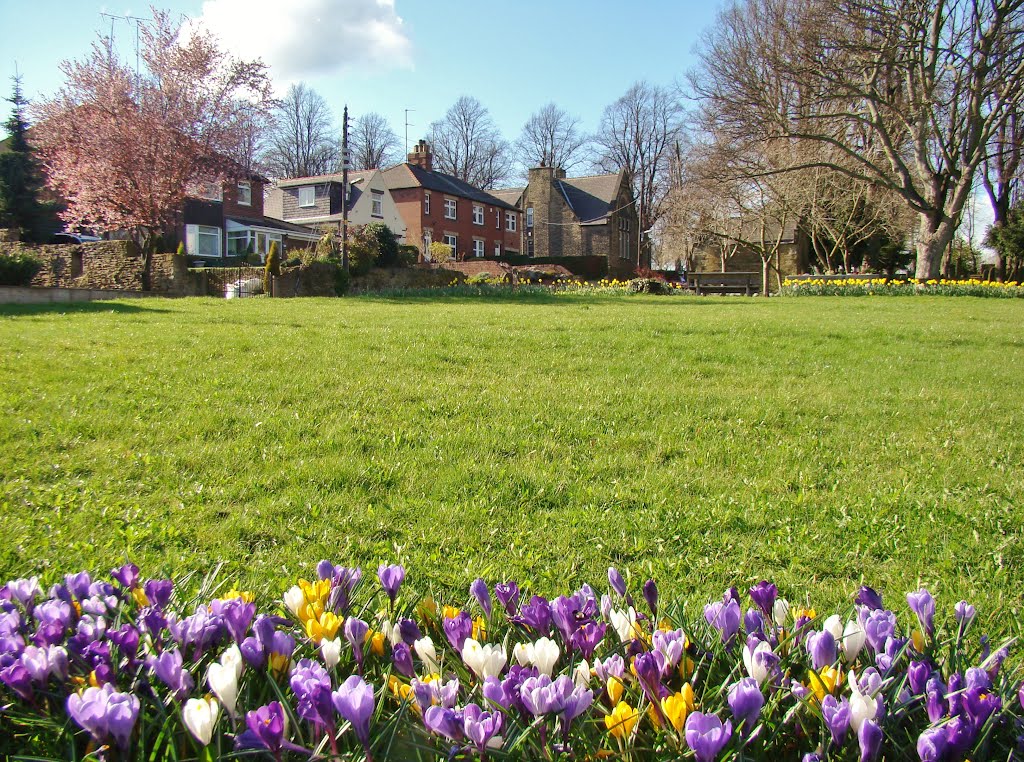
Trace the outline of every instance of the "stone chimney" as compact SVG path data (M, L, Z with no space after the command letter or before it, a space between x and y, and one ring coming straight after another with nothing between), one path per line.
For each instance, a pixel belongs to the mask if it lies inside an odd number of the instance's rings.
M413 151L407 155L407 162L412 165L418 166L428 171L432 171L432 154L428 141L420 139L414 147Z

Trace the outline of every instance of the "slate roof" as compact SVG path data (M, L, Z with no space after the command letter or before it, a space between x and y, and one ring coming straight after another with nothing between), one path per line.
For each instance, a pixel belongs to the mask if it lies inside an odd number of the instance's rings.
M227 217L228 220L243 225L261 227L302 234L312 236L319 236L318 232L307 226L296 224L266 216L252 218L232 215Z
M342 173L338 172L323 175L282 179L276 182L276 186L283 188L294 187L313 184L334 182L341 183L343 178ZM375 169L367 170L350 170L348 173L348 179L350 183L359 182L371 176L379 170Z
M604 224L615 207L618 193L624 174L620 173L560 179L556 181L571 208L582 224Z
M489 191L490 195L508 204L519 207L525 187L513 188L493 190Z
M421 167L404 162L383 171L385 182L390 190L421 187L425 189L462 197L490 205L512 210L518 210L514 205L452 176L434 170L426 170Z

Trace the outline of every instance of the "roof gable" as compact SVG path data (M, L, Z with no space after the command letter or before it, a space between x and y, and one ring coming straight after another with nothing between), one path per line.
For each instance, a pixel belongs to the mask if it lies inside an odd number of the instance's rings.
M614 211L624 174L620 173L561 179L556 181L566 200L581 223L593 222L605 219Z
M429 170L405 162L383 171L386 184L392 190L421 187L425 189L467 198L481 203L508 209L517 209L514 205L453 176L433 170Z

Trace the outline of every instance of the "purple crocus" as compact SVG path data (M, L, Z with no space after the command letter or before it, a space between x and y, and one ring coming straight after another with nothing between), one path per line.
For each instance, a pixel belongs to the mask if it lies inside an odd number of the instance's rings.
M431 706L423 713L424 724L431 732L449 739L450 741L457 742L462 738L463 727L458 715L453 709L437 706Z
M926 635L931 636L934 632L935 601L933 597L924 587L915 592L909 593L906 596L908 604L917 617L922 629Z
M518 585L513 581L509 581L504 583L500 583L495 586L495 596L505 609L508 615L514 615L518 609L520 593Z
M330 731L334 726L334 718L330 676L322 666L310 659L302 659L293 668L289 682L291 688L297 699L297 712L299 717L317 726L326 728Z
M551 611L549 601L540 595L533 595L529 602L522 606L518 616L513 620L526 625L539 635L548 636L551 632Z
M401 674L407 677L413 677L415 673L413 661L410 648L405 642L397 642L392 648L392 662L396 670Z
M923 661L911 661L907 669L908 682L912 691L913 695L919 695L923 693L927 685L928 678L931 676L932 670L929 664Z
M737 723L742 723L744 734L749 735L757 723L764 703L764 698L756 679L749 677L739 680L730 687L727 700L730 708Z
M609 567L608 572L608 580L611 587L620 597L625 595L626 591L626 583L619 571L613 567Z
M359 674L363 673L364 654L363 647L366 636L369 630L368 623L353 616L346 619L344 627L344 634L346 639L352 647L354 656L356 660Z
M841 747L850 726L851 709L848 700L844 696L840 702L834 696L830 694L824 697L821 704L823 717L836 745Z
M339 714L350 723L353 729L369 756L369 734L370 720L375 707L374 691L372 686L365 682L358 676L352 674L332 695L333 703Z
M26 701L31 701L33 696L32 681L33 683L31 674L24 664L18 660L0 669L0 684L1 682L17 695Z
M472 619L467 612L460 611L457 616L444 618L443 623L443 628L449 642L456 652L461 653L466 639L470 637L472 633L473 624Z
M916 748L921 762L940 762L944 759L947 746L946 729L937 727L930 727L921 733L916 744Z
M878 756L883 738L882 730L875 720L869 719L862 723L858 732L858 739L861 753L860 758L861 762L870 762Z
M463 730L465 737L471 741L482 756L485 751L488 742L500 732L503 725L503 715L499 712L484 712L476 703L470 703L465 706L462 711Z
M37 577L33 576L34 577L17 579L9 581L5 586L12 598L20 602L26 610L31 611L36 598L42 593Z
M405 568L401 565L382 565L378 566L378 577L382 586L389 598L393 606L398 592L398 591L405 577Z
M111 577L116 581L126 590L133 589L138 585L139 579L139 567L132 563L128 563L117 569L111 571Z
M112 685L106 684L101 687L90 687L79 693L71 694L67 701L68 712L78 725L89 732L98 743L103 743L111 736L122 751L126 751L140 710L140 703L137 697L130 693L117 692Z
M146 581L143 586L144 593L150 605L160 608L164 607L169 603L173 590L173 582L169 579L152 579Z
M855 599L856 603L866 607L871 611L882 609L883 605L881 596L873 589L867 586L861 586Z
M580 651L584 659L590 659L598 646L602 641L606 633L607 625L603 623L597 624L589 620L576 629L572 634L570 641L571 646Z
M709 624L716 628L720 633L722 642L728 644L738 632L740 623L741 613L739 605L733 598L726 602L718 601L705 605L704 612L705 618Z
M965 631L976 615L976 611L975 607L964 600L960 600L954 607L954 615L962 632Z
M492 615L492 604L488 588L485 581L481 578L478 578L470 584L470 593L476 599L488 620Z
M269 751L278 758L282 749L301 750L296 746L288 742L285 736L287 722L284 709L279 701L274 701L245 715L247 730L236 737L235 746L240 749L264 749Z
M778 591L776 585L768 581L762 581L748 590L751 599L769 621L772 620L775 602L778 596Z
M836 640L832 633L828 630L811 632L804 643L811 658L812 669L819 671L835 662L838 657Z
M657 618L659 593L657 585L653 579L648 579L644 584L642 590L643 596L653 616Z
M896 618L894 612L878 609L870 612L864 623L864 629L867 642L876 654L884 652L886 639L894 635L896 624Z
M662 670L666 662L663 654L657 650L640 654L634 658L633 667L642 688L644 692L653 705L658 706L661 698L660 681Z
M927 681L925 690L926 704L926 708L929 719L932 723L936 723L946 716L947 710L947 704L945 699L946 689L946 685L938 676L933 674Z
M723 723L716 715L697 712L691 712L687 717L684 728L685 739L690 749L694 751L698 762L713 762L728 743L732 734L732 724L728 719Z
M153 660L150 666L154 673L171 691L175 699L180 702L185 700L194 687L194 682L190 674L182 668L183 660L180 650L166 650Z
M91 578L88 572L83 571L76 574L71 574L65 575L65 585L67 589L76 599L81 600L89 596L89 588L91 584Z
M417 623L412 618L401 618L398 622L399 630L402 641L411 647L417 640L422 639L422 633Z

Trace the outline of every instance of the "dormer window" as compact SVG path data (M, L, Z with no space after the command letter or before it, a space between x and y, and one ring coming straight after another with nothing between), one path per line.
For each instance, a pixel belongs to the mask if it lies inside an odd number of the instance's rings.
M298 188L298 206L307 208L315 206L315 186L309 185L311 186L302 186Z
M237 184L238 205L251 206L252 200L252 191L251 182L243 181Z
M205 181L196 184L195 195L201 199L211 201L223 201L223 190L220 181Z

